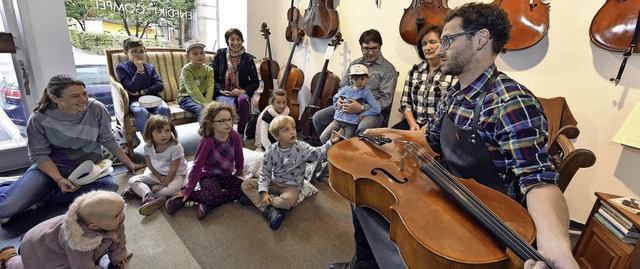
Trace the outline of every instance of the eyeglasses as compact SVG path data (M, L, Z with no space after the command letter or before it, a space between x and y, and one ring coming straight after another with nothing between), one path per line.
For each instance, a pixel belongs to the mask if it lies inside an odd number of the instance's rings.
M142 51L132 50L128 51L133 55L138 56L143 55L147 52L143 50Z
M476 30L470 30L472 31L467 31L454 34L450 35L443 36L441 39L440 44L444 50L448 50L450 48L452 40L457 37L467 35L473 35L478 31Z
M375 46L377 47L361 47L362 52L366 53L369 52L376 52L380 50L380 46Z
M236 121L232 118L227 118L229 119L213 120L213 122L217 123L226 124L230 123L234 123Z

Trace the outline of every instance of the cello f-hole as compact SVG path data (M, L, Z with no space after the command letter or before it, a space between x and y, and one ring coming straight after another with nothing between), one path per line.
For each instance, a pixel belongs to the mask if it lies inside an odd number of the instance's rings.
M402 181L398 179L386 170L383 168L375 168L371 170L371 174L375 176L378 173L375 171L379 171L383 173L393 181L399 184L404 184L408 182L408 178L403 178L403 181Z

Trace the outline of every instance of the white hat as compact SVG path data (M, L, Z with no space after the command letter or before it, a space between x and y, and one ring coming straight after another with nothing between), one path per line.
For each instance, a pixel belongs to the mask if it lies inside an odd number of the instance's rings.
M83 185L91 183L100 178L105 176L109 174L113 171L112 161L108 159L104 159L96 164L89 160L82 163L67 177L69 181L76 185Z
M186 43L186 47L185 51L188 53L190 49L197 47L200 47L204 49L206 46L206 45L202 43L197 40L191 40Z
M349 70L349 76L356 75L368 75L368 67L362 64L355 64L351 66Z

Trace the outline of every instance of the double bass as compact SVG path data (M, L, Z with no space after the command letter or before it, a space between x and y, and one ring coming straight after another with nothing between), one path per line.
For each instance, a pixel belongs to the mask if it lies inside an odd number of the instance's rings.
M291 63L296 47L301 43L305 34L303 30L301 33L293 44L292 48L285 67L281 68L278 74L278 78L279 88L284 90L287 94L289 100L288 105L290 109L290 113L293 118L297 120L299 115L299 103L297 97L299 91L303 84L304 80L304 75L303 71L296 66Z
M634 53L640 52L638 41L640 33L640 1L624 0L607 0L594 17L591 23L589 33L591 41L599 47L608 50L619 52L623 52L623 60L619 68L616 78L609 79L615 82L616 86L620 80L625 68L627 59Z
M535 227L529 214L521 205L505 195L473 180L456 178L450 174L434 160L439 157L425 143L423 135L408 135L402 132L388 132L383 138L364 135L342 141L332 146L328 151L330 187L357 206L366 206L376 210L389 221L389 237L397 246L405 264L410 268L506 268L529 259L545 262L548 268L554 268L552 264L543 257L531 245L535 237Z
M310 0L309 5L305 12L300 22L300 24L305 33L310 37L319 38L330 38L336 33L339 25L338 13L334 8L333 0Z
M257 70L259 70L261 79L263 80L263 90L260 95L259 102L259 107L260 111L261 111L268 106L269 98L271 98L274 89L275 81L277 78L275 71L280 69L279 65L276 61L272 60L272 55L270 45L270 31L265 22L262 22L261 29L262 35L266 40L266 57L256 62Z
M493 5L497 5L508 14L508 18L512 26L511 33L511 38L504 48L504 50L518 50L530 47L538 43L547 33L549 25L549 4L540 2L542 0L513 0L509 1L501 0L494 0Z
M319 135L313 126L311 117L320 109L333 105L333 97L339 89L340 78L338 76L327 70L329 61L334 50L340 45L343 40L340 32L337 32L334 38L329 45L325 54L325 60L322 71L314 75L311 82L311 91L312 97L309 104L305 109L301 117L300 122L301 131L306 138L318 139Z
M294 6L294 0L291 0L291 6L288 11L287 14L288 23L287 27L285 31L285 36L287 41L291 42L295 41L302 30L299 27L300 13L299 9Z
M415 45L418 43L417 38L418 33L423 26L428 25L433 25L444 26L444 18L449 10L445 1L446 0L413 0L410 6L405 9L399 25L399 31L402 38L405 42L411 45Z

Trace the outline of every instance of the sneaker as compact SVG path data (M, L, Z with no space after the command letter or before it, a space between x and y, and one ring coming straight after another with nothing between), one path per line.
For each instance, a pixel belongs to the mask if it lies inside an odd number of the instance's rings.
M137 194L130 188L128 188L128 189L120 195L126 200L140 199L141 197Z
M238 201L240 204L244 206L248 206L253 205L253 202L243 193L241 197Z
M184 203L181 197L178 198L170 199L166 201L165 206L166 212L170 215L174 214L177 211L183 207Z
M280 209L275 208L271 206L268 206L263 212L263 216L269 221L269 225L272 230L278 230L281 225L285 215L284 211Z
M166 201L166 197L162 196L163 197L157 198L149 202L145 203L140 207L139 212L142 215L147 216L152 214L164 205ZM150 197L145 198L146 199Z
M207 213L213 209L213 207L209 205L203 203L199 203L197 209L197 219L203 219L205 216L206 218Z

